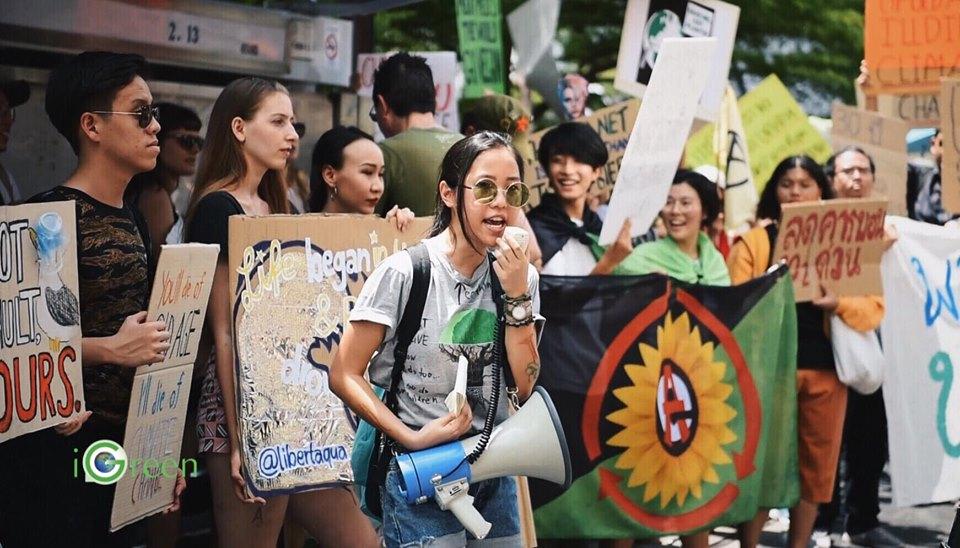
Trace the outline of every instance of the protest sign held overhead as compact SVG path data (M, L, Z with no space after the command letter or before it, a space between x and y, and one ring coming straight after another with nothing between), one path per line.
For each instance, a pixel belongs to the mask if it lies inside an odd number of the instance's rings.
M588 117L576 121L590 125L598 134L606 146L608 153L608 160L599 177L590 190L591 195L609 197L616 179L631 131L635 123L641 102L636 98L598 110ZM525 169L525 175L531 187L530 208L536 207L544 193L549 191L549 179L537 160L536 153ZM530 140L535 150L539 150L539 142L550 128L532 134Z
M80 311L78 277L75 205L73 201L0 207L0 443L18 436L64 423L85 410L82 371Z
M552 395L569 448L573 470L572 485L566 491L546 482L530 480L537 534L544 538L631 538L690 533L717 525L749 521L759 508L790 507L800 498L797 468L796 315L789 275L782 269L737 287L687 286L661 275L639 277L593 276L578 278L544 276L541 280L542 313L551 320L539 348L544 366L539 382Z
M886 117L876 113L857 109L840 103L834 103L832 111L833 124L831 134L833 147L835 151L851 145L863 149L871 158L876 168L874 175L874 193L888 199L888 213L898 215L907 215L906 194L906 179L907 167L906 136L909 129L907 124L899 120Z
M548 54L556 32L560 11L560 0L528 0L513 11L508 14L506 18L513 45L519 59L516 68L520 72L525 75L530 74L538 61L543 55Z
M668 38L693 37L716 37L717 45L710 58L710 73L697 108L696 117L711 122L717 119L728 76L741 8L718 0L630 0L627 5L617 62L615 86L618 90L643 98L652 77L653 69L664 40Z
M885 302L888 311L880 328L886 365L883 392L889 435L890 472L894 505L903 506L956 500L960 495L960 375L956 368L960 361L960 231L893 216L892 221L899 235L897 242L883 255L882 268Z
M924 1L868 0L865 4L865 57L871 76L872 85L867 91L898 94L921 93L937 93L941 76L950 76L960 74L960 11L955 1Z
M809 301L821 295L821 286L839 296L850 295L880 295L883 291L880 276L880 259L883 252L884 222L887 201L883 199L838 199L836 200L783 204L777 239L773 254L773 262L785 261L792 275L797 303Z
M230 221L230 265L236 347L235 368L241 457L249 490L259 496L295 492L327 485L352 483L350 456L358 421L328 387L328 373L351 309L366 277L388 256L422 239L431 221L419 218L401 234L390 221L371 216L349 215L328 216L316 215L231 216Z
M758 192L762 190L777 164L785 157L797 154L807 154L819 162L827 161L831 153L830 146L820 133L810 124L805 113L776 75L770 75L752 90L740 97L738 104L744 126L754 179ZM691 167L714 163L712 140L713 136L713 125L706 125L689 138L686 149L685 164Z
M754 220L758 196L749 161L749 154L742 119L740 115L737 99L732 87L728 86L725 92L720 116L715 128L714 141L714 149L717 159L716 165L722 178L724 214L724 227L728 230L740 230Z
M499 0L455 0L457 30L461 60L466 82L464 93L465 98L474 98L482 96L488 90L495 93L505 93L503 54L501 30L502 19Z
M942 124L943 154L941 162L942 168L942 181L941 196L943 207L949 212L960 212L960 78L946 78L942 80L941 103L944 123Z
M698 101L709 74L711 55L717 45L715 38L666 38L660 46L657 62L628 140L599 241L600 245L608 245L614 241L625 220L629 218L632 222L632 236L635 237L647 231L662 208L681 157L685 139L691 127Z
M170 333L170 346L161 362L137 368L133 382L123 446L126 456L139 464L135 474L124 474L117 483L111 518L111 531L116 530L167 508L174 500L175 474L169 473L179 462L194 368L220 247L207 244L162 245L147 313L148 321L163 321Z

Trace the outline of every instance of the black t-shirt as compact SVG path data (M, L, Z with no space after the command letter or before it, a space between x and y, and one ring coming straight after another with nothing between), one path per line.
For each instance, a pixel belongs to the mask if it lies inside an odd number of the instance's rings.
M198 202L190 216L186 229L186 236L184 241L209 244L220 244L221 259L225 258L228 248L228 220L230 216L246 214L241 205L228 191L215 191L205 196Z
M77 189L60 186L31 198L30 203L75 200L76 206L79 295L82 333L84 337L102 337L114 335L128 316L147 309L149 300L153 270L153 265L148 252L150 248L149 236L143 218L128 204L118 208L105 204ZM93 411L94 416L114 426L123 426L127 416L135 368L106 364L83 368L84 391L87 408Z

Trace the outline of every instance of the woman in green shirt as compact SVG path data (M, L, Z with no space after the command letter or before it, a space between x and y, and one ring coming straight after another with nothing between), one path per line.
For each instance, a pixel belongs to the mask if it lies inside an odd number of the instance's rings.
M665 205L659 214L667 231L667 237L638 246L631 259L635 260L637 274L660 272L687 283L726 286L730 285L729 274L723 257L703 230L719 216L721 204L715 184L699 173L681 169L676 174Z

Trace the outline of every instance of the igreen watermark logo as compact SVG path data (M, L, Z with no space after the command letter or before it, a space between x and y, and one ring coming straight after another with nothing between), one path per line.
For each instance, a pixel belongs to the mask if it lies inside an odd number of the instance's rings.
M81 466L85 482L103 485L111 485L117 483L127 473L133 474L138 483L152 483L160 478L175 477L179 474L186 478L196 475L197 463L196 459L183 459L179 461L171 458L158 459L154 458L129 458L122 446L113 440L103 439L91 443L84 452L81 459L74 458L73 475L79 479ZM74 448L74 453L79 453L79 449Z
M104 485L116 484L127 470L128 464L127 456L122 446L111 440L105 439L96 441L89 445L83 454L82 463L86 482Z

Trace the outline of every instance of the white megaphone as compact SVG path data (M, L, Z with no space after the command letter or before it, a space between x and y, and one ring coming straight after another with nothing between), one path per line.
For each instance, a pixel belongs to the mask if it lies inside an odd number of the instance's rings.
M411 505L422 503L435 497L442 510L450 510L477 539L483 539L489 532L491 526L473 505L473 497L468 494L469 483L505 476L528 476L553 482L568 487L571 481L571 464L567 445L558 414L547 392L542 387L535 387L533 394L517 413L493 429L486 451L471 465L466 459L480 439L481 435L416 452L401 454L396 457L401 475L401 491Z

